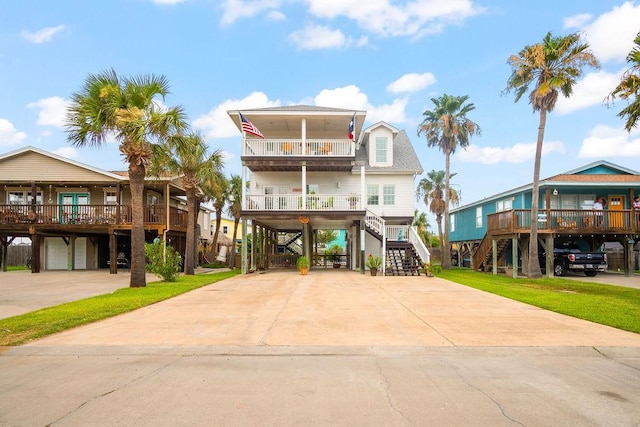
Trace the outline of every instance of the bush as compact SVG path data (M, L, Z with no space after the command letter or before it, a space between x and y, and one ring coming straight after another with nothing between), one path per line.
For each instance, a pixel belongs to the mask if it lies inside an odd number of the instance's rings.
M163 254L163 245L156 243L147 243L145 246L145 252L148 262L146 265L146 270L160 277L167 282L171 282L176 281L180 270L181 260L180 256L172 247L168 246L166 248L166 258Z

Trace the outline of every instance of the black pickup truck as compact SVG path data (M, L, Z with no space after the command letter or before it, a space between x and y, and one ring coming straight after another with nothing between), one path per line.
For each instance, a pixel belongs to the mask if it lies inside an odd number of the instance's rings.
M576 244L568 243L558 244L554 249L554 273L557 277L566 275L567 271L579 271L590 277L596 276L598 272L602 272L606 271L608 266L606 253L602 252L583 252ZM541 252L539 258L541 267L544 272L546 263L546 252Z

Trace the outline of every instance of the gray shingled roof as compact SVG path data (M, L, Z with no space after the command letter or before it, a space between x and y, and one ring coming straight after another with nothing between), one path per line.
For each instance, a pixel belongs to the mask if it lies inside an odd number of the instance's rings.
M408 136L404 130L400 130L395 137L393 141L393 166L389 167L374 167L369 165L365 143L356 152L356 162L364 161L365 167L365 171L380 172L410 172L418 174L424 173L418 157ZM355 168L359 168L357 165Z

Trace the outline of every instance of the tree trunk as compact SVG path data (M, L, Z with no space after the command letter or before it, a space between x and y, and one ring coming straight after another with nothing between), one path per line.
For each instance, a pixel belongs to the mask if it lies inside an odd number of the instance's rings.
M449 219L450 187L450 153L448 150L445 154L445 193L444 198L445 202L444 213L444 227L443 240L441 241L442 265L442 269L451 269L451 257L449 243Z
M236 248L237 234L240 218L241 217L235 217L234 220L234 224L233 239L230 252L230 258L231 262L227 264L229 264L230 268L235 268L235 258Z
M185 189L187 200L187 205L188 215L185 252L184 267L184 273L187 275L191 275L195 274L195 238L195 215L193 214L196 208L196 189L193 187L186 187Z
M217 258L218 252L218 244L217 242L220 232L222 213L222 208L220 208L216 206L213 207L215 207L216 215L216 230L214 236L213 245L213 255L214 259Z
M438 229L438 234L440 246L441 249L442 247L443 236L442 223L442 216L436 216L436 220ZM440 252L442 257L442 249Z
M538 225L539 183L540 167L547 111L543 106L540 111L540 116L537 140L534 167L534 173L532 189L531 210L531 229L529 245L528 278L541 278L542 275L538 257Z
M143 196L144 188L145 166L129 163L129 175L131 195L132 213L131 246L131 268L130 287L146 287L146 265L144 245L145 243L144 220L144 200Z

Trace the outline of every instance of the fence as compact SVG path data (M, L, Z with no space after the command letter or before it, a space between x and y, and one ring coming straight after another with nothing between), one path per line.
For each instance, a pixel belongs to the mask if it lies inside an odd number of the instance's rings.
M24 266L27 264L27 260L31 255L31 245L9 245L7 248L7 266ZM2 261L0 257L0 262Z

